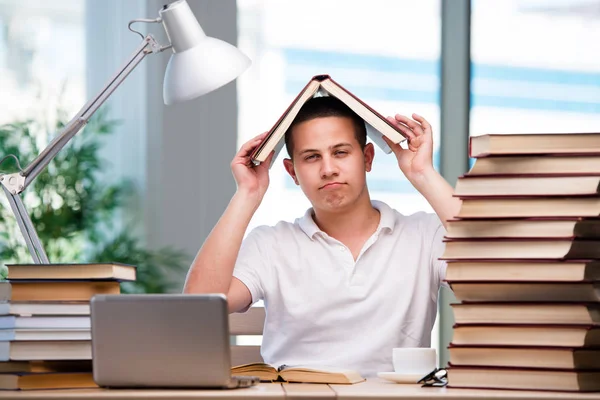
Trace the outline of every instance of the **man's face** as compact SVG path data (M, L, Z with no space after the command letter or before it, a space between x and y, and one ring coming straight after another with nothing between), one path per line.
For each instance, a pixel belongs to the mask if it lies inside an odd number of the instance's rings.
M366 172L370 171L374 152L372 144L367 144L363 152L355 136L353 123L349 118L339 117L324 117L303 122L293 128L293 161L288 159L284 160L285 167L294 180L301 188L315 209L321 209L331 212L342 211L355 204L360 197L366 193Z

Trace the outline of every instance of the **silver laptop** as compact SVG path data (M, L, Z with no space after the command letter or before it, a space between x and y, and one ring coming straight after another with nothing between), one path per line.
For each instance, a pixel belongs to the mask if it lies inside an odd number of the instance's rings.
M226 297L222 295L189 295L173 294L169 295L96 295L91 300L91 318L93 373L94 379L98 385L106 387L200 387L227 388L246 387L256 384L259 380L255 377L231 377L230 340Z

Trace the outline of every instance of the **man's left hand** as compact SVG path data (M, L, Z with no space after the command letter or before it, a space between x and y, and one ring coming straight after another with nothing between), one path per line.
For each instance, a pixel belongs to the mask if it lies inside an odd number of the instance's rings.
M433 170L432 156L433 148L432 129L430 124L422 117L416 114L412 114L413 119L407 117L396 113L396 116L387 118L389 122L400 129L408 140L408 148L404 149L398 144L394 144L384 136L384 139L388 144L394 153L398 161L398 165L409 181L413 182L430 170Z

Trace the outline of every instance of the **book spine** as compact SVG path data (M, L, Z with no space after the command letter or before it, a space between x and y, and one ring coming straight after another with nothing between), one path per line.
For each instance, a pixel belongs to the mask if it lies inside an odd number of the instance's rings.
M473 158L472 151L472 141L473 137L470 136L468 142L468 154L469 158Z

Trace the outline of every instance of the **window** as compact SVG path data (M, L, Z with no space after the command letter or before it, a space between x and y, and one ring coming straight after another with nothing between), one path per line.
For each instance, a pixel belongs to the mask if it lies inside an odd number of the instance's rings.
M433 124L436 145L439 146L439 116L440 5L438 0L416 2L408 1L347 1L342 3L335 1L268 1L238 0L239 47L253 59L253 67L239 79L239 144L270 128L297 94L313 75L326 72L385 116L399 113L410 116L414 111L424 116ZM372 198L385 201L404 214L423 210L431 211L430 207L403 176L393 155L384 155L378 147L372 172L368 174L368 183ZM253 218L250 228L263 224L273 224L282 219L292 221L303 214L311 205L284 170L281 159L285 158L284 149L270 171L271 183L262 205ZM418 15L420 18L410 18L406 15ZM439 158L435 150L436 167Z
M567 133L598 131L600 124L600 54L597 50L600 36L600 7L598 1L584 0L556 0L552 1L520 0L492 2L478 0L473 2L472 13L472 103L470 127L472 135L491 133Z
M71 113L77 110L84 103L85 87L85 54L84 1L68 0L30 3L17 0L0 0L0 87L2 88L0 98L0 124L9 122L25 117L46 118L50 123L58 106Z

